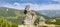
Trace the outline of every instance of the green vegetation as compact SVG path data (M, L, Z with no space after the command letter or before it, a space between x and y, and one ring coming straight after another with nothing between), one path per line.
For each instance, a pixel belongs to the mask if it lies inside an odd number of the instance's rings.
M7 20L4 18L0 18L0 27L18 27L18 24L14 23L12 23L12 22Z
M56 27L60 27L60 26L56 26Z
M60 19L56 19L56 20L55 24L58 25L60 25Z
M49 18L45 20L47 21L44 23L48 24L51 24L60 25L60 18ZM53 19L57 20L55 21L57 22L50 22L54 20Z
M23 11L14 9L9 8L1 7L0 8L0 18L1 16L6 17L15 17L22 16L23 15ZM8 9L8 11L6 10Z
M47 26L37 25L39 26L37 27L49 27Z
M24 15L23 10L18 10L10 8L2 7L0 7L0 18L1 16L0 21L0 27L17 27L18 24L22 24L23 16ZM47 24L51 24L60 25L60 17L51 17L51 18L38 13L39 12L33 11L36 13L37 17L35 22L33 23L36 25L40 24L39 23L39 20L41 16L44 16L46 19L45 23ZM56 22L51 22L51 20L54 20L52 19L56 19ZM46 26L37 26L40 27L48 27ZM7 10L8 8L8 12ZM5 18L2 18L3 17ZM57 26L56 25L56 27L57 27ZM60 26L59 25L59 27L60 27Z
M0 7L0 17L3 17L9 21L13 22L14 23L21 24L22 19L23 15L24 15L23 10L12 9L12 8ZM8 12L7 10L8 8Z

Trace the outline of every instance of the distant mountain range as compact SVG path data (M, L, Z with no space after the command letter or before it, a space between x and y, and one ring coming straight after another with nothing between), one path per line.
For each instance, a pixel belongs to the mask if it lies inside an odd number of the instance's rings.
M49 17L59 17L60 15L60 10L41 10L37 12L41 14L42 14Z

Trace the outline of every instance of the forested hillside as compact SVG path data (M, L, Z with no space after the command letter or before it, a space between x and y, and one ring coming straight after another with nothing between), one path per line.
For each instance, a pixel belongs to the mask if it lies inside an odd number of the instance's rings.
M23 10L12 9L12 8L0 7L0 17L3 17L8 20L14 22L12 23L22 24L22 19L24 15ZM32 12L33 10L36 14L38 19L39 19L41 15L35 11L33 9Z
M22 16L23 15L23 11L10 8L0 7L0 17L13 17Z

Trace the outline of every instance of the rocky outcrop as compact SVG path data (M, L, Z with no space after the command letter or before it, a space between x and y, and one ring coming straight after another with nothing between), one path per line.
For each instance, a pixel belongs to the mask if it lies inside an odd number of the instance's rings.
M35 13L31 13L29 12L25 15L24 20L25 24L33 24L36 18L36 17Z
M24 21L23 19L25 25L29 27L32 27L36 19L36 15L35 12L34 12L29 9L30 7L31 6L27 5L24 11L24 18L23 16Z
M24 15L25 14L23 18L24 20L24 24L27 25L33 25L34 22L36 18L36 16L35 12L33 12L29 9L30 7L31 6L27 5L24 11Z
M45 23L45 19L42 15L40 18L40 20L39 24L42 25L47 25Z

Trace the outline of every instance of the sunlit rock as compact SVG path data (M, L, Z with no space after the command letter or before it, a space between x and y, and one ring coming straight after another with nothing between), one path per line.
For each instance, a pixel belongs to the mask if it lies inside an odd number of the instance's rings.
M42 16L41 15L39 24L41 25L45 25L45 21L46 19Z
M36 18L36 16L35 12L33 12L29 9L30 7L31 6L27 5L24 11L24 15L25 14L23 18L24 20L24 24L27 25L32 26L33 25Z
M56 20L54 19L52 20L50 21L52 22L56 22Z

